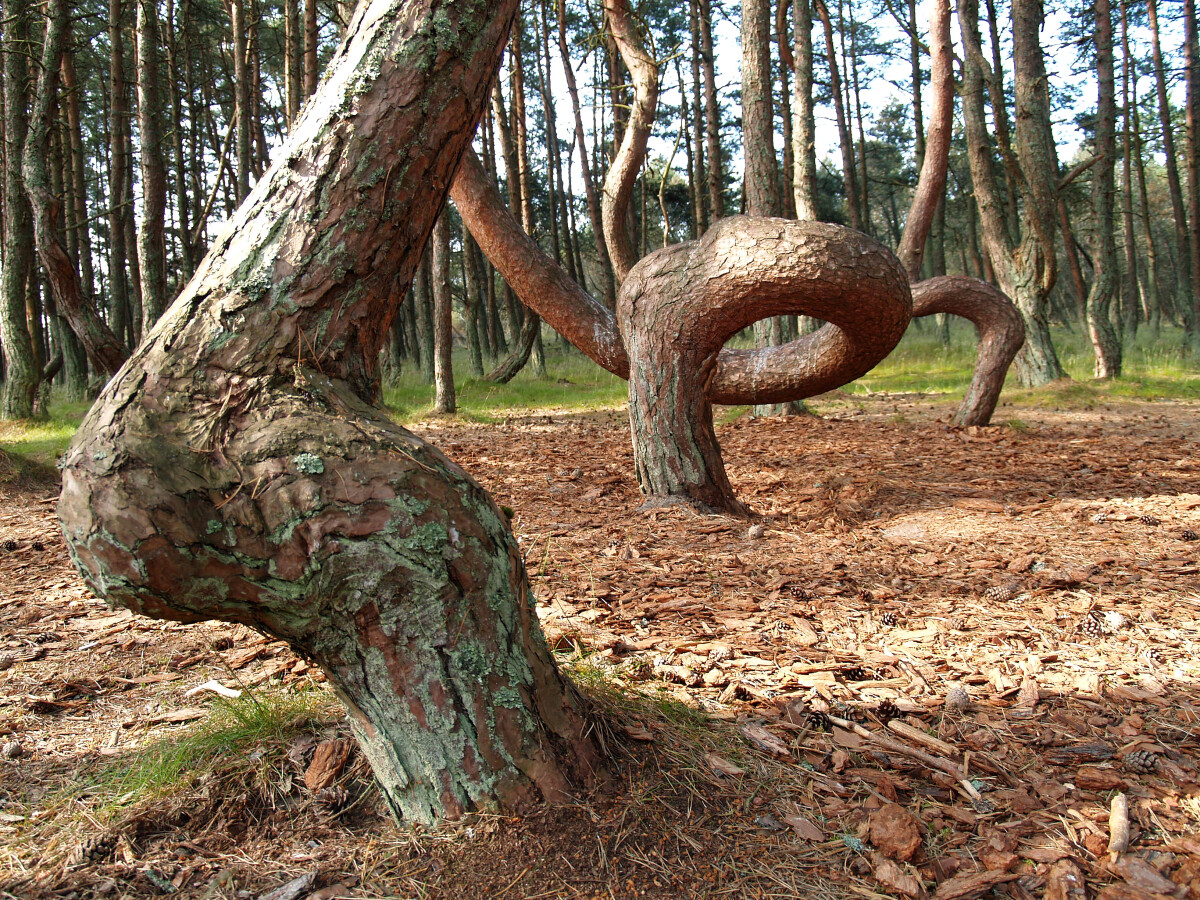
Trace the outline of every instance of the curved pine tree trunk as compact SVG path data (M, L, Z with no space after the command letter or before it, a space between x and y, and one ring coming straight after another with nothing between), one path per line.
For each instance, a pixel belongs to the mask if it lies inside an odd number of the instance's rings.
M519 550L502 513L471 477L366 400L377 392L379 351L441 208L444 192L474 129L518 2L467 4L446 0L363 0L321 86L271 167L201 265L195 277L92 408L64 461L60 516L74 559L97 594L141 613L188 622L212 618L241 622L274 634L320 665L350 711L357 736L396 815L429 822L484 804L511 806L533 797L559 799L594 771L597 757L578 698L559 675L538 626Z

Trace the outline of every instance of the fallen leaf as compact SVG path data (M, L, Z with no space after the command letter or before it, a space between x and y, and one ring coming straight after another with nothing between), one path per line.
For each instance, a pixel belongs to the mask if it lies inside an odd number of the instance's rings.
M788 747L777 737L761 726L752 724L742 726L741 731L744 737L753 745L764 752L781 759L787 759L792 757Z
M825 836L822 829L805 817L799 816L787 816L782 818L783 822L793 828L798 837L811 843L819 843L823 841Z
M624 733L633 740L643 742L654 742L654 736L652 732L643 725L639 723L621 725Z
M920 881L915 877L903 871L897 863L877 853L872 856L873 864L873 878L886 887L911 897L921 897L926 894Z
M716 754L709 752L704 755L705 761L714 772L720 776L725 777L735 777L744 773L744 770L731 762Z
M914 815L897 803L888 803L871 814L869 824L869 841L885 855L905 861L911 861L922 847L922 837L919 824Z

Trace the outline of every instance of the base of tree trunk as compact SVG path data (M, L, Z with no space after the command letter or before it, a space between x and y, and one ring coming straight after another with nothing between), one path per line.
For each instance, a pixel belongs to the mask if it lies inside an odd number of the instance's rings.
M60 514L76 561L96 593L143 614L191 622L213 618L241 622L278 637L321 667L352 715L355 731L393 813L407 821L434 822L489 804L513 807L534 799L564 801L574 784L587 784L601 769L580 698L558 672L541 633L518 548L503 514L477 484L435 450L379 415L370 415L346 389L308 373L329 413L312 412L296 393L263 391L263 403L287 424L286 433L264 434L252 426L227 434L221 459L198 458L157 414L162 400L117 403L112 388L94 409L64 463ZM119 445L112 435L147 435Z

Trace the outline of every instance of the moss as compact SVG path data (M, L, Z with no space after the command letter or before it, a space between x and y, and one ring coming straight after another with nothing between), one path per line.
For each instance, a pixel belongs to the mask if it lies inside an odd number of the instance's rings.
M300 474L311 475L319 475L325 472L325 466L322 459L314 454L305 452L300 454L293 458L293 463Z
M504 687L497 691L494 696L495 704L510 709L524 709L524 703L519 691L512 687Z

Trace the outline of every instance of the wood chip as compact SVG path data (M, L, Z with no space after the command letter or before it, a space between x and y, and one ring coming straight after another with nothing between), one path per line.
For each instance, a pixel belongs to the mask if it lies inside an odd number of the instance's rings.
M786 744L773 734L761 726L752 724L742 726L741 733L750 743L760 750L777 758L784 759L791 759L791 754Z

